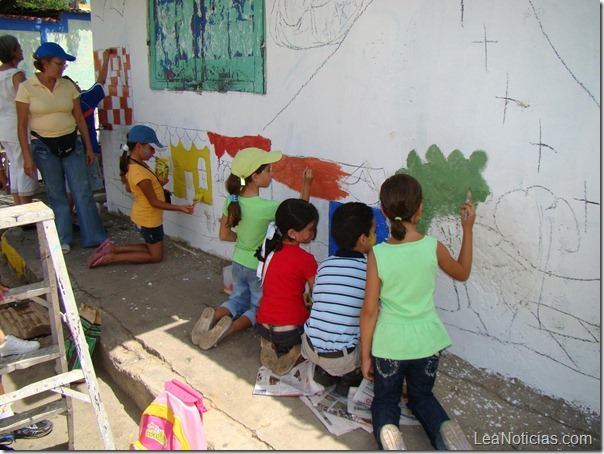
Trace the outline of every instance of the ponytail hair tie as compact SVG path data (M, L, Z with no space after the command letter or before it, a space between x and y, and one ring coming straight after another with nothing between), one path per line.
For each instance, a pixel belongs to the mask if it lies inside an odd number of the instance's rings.
M233 194L232 193L229 197L230 201L233 202L238 202L238 196Z
M127 152L130 151L127 145L128 144L122 144L120 148L122 148L120 149Z
M398 216L393 219L396 221L402 221L402 218Z

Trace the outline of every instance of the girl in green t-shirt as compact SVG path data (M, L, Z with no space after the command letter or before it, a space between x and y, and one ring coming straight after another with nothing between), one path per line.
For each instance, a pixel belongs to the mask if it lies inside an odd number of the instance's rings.
M436 377L440 351L451 345L451 341L435 309L433 295L439 268L454 279L464 281L469 278L472 262L472 230L476 214L474 205L468 198L461 208L463 237L459 258L455 260L445 246L434 238L420 234L416 228L422 212L422 190L418 181L407 174L397 174L385 180L380 190L381 208L390 225L391 236L387 242L374 246L368 256L365 298L360 317L362 362L361 366L364 377L374 382L374 397L371 408L374 433L379 447L385 449L405 449L399 428L400 406L403 382L407 382L408 407L420 422L436 449L472 449L458 423L451 420L432 392Z

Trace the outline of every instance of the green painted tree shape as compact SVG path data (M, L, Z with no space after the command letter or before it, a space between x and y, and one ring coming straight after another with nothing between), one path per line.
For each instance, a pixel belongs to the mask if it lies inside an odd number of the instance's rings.
M475 150L467 160L460 150L455 149L446 159L437 145L431 145L426 153L426 162L423 162L415 150L411 151L407 158L407 168L400 169L395 173L404 173L414 177L421 183L423 194L423 208L421 220L418 226L418 231L426 233L433 219L440 217L452 216L459 217L461 213L460 207L465 202L469 188L471 188L474 203L484 202L490 193L490 188L482 176L488 160L487 153L482 150Z

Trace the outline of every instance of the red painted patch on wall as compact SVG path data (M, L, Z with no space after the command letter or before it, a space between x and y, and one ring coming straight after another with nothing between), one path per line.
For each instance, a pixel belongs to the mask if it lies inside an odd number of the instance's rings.
M349 195L341 187L342 180L351 175L346 172L336 163L308 157L290 157L284 155L282 159L272 165L274 180L286 185L296 191L300 191L302 186L302 176L304 169L308 166L313 172L313 181L311 187L311 196L320 198L331 201L339 200Z
M259 148L267 151L271 151L271 140L260 135L254 136L232 137L225 136L212 132L208 132L207 134L210 141L214 148L215 153L219 160L226 152L229 156L233 157L241 150L246 148L253 147Z

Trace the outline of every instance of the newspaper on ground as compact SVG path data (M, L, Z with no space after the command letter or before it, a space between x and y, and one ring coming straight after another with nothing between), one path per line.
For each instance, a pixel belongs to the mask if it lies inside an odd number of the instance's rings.
M374 396L373 389L373 383L364 378L358 388L350 388L355 390L354 394L349 394L348 404L347 411L351 414L363 419L371 421L372 417L371 412L371 405ZM401 400L399 405L401 408L401 414L399 422L399 425L419 425L420 423L408 408L405 401Z
M360 422L355 420L354 416L348 414L347 409L347 397L342 396L334 390L335 386L329 386L324 392L317 395L299 397L326 427L332 435L339 436L357 429L362 428L371 433L372 431L371 424L365 421Z
M280 376L274 373L269 369L263 366L259 368L253 393L254 395L277 396L296 396L294 397L317 394L324 391L324 387L313 380L315 365L309 361L306 360L295 366L287 375Z

